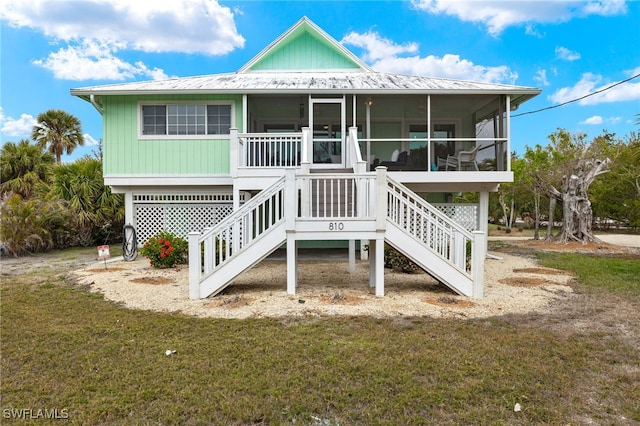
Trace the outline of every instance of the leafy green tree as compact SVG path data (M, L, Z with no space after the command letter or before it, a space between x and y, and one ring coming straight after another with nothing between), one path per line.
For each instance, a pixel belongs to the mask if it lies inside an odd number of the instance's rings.
M55 168L53 175L52 187L52 195L67 202L73 214L73 226L77 231L80 245L87 245L93 242L92 233L98 229L104 229L119 230L124 220L124 205L122 196L118 194L112 194L109 187L103 186L102 163L96 158L84 157L72 163L61 165Z
M614 161L610 171L604 179L594 182L592 193L594 209L594 214L600 219L612 219L618 223L625 224L635 228L640 228L640 137L634 131L625 140L621 140L611 145L610 156Z
M77 146L84 146L84 138L82 133L80 120L74 116L62 110L52 109L38 115L37 120L38 124L35 125L32 130L32 138L40 148L44 148L48 147L48 151L55 156L57 165L61 163L61 157L63 153L71 154Z
M534 239L539 240L539 228L541 220L541 211L543 202L542 197L547 191L548 186L555 184L556 177L553 168L550 150L537 145L534 148L526 147L526 151L523 157L523 172L520 177L519 182L522 186L530 191L533 197L534 215ZM552 221L549 221L546 239L550 239L553 226ZM553 214L548 215L553 217Z
M25 139L17 143L11 142L5 143L0 151L0 193L4 194L9 192L13 192L20 195L24 198L30 197L38 184L49 181L54 161L54 157L49 153L45 152Z

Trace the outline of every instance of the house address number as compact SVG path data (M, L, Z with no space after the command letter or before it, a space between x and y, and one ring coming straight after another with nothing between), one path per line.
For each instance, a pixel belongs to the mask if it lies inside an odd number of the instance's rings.
M342 222L330 222L329 225L329 230L332 231L340 231L344 230L344 223Z

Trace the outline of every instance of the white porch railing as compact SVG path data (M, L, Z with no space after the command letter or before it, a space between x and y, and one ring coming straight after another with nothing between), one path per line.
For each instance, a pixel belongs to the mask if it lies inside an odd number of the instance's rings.
M232 213L214 227L206 229L202 234L195 232L189 233L189 253L190 297L195 299L200 298L199 290L197 284L211 275L220 267L232 259L253 242L267 233L271 228L285 220L285 178L283 177L268 189L264 190L244 204L242 208Z
M323 218L337 218L344 219L353 218L370 219L376 217L376 176L371 173L363 173L357 174L353 173L335 174L307 173L309 174L297 174L296 179L296 186L300 191L301 196L299 217L304 219Z
M414 194L406 191L402 185L387 176L388 186L388 210L387 219L394 223L406 233L419 241L426 247L467 276L471 277L474 262L471 262L471 258L467 259L467 248L473 253L474 234L450 219L442 212Z
M358 140L362 145L362 152L363 158L377 158L379 162L389 161L389 158L378 158L380 152L390 153L395 149L408 152L408 162L402 167L402 171L418 171L435 172L442 171L438 165L438 159L445 161L449 153L453 154L462 150L469 150L477 146L476 162L481 171L510 171L510 160L506 154L508 143L508 138L484 138L480 137L468 138L407 138L398 137L394 138L364 138ZM422 147L414 147L422 142Z
M242 134L236 133L238 144L238 167L296 167L300 165L302 148L302 133L260 133Z

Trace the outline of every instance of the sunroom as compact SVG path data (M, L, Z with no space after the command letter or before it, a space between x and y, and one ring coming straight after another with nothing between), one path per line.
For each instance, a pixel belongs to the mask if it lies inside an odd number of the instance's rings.
M519 103L513 103L512 96L499 93L472 93L458 94L462 91L457 87L457 93L430 94L426 93L409 94L359 93L352 94L250 95L245 96L247 122L243 127L249 131L238 134L241 141L259 134L260 145L246 146L239 167L276 168L283 166L299 166L302 157L300 139L292 136L308 128L312 138L312 155L307 157L313 169L332 169L349 167L345 145L349 129L355 128L362 158L370 171L379 165L386 166L390 172L403 172L403 179L418 182L441 181L428 175L443 172L509 172L509 112ZM475 179L486 182L487 173L481 173ZM524 95L515 96L516 102L523 102Z

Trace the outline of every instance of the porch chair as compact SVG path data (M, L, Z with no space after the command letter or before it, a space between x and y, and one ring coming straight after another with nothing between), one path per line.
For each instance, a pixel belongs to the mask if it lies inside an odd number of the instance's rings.
M478 146L475 146L472 150L468 151L460 151L455 155L448 155L446 159L438 158L438 166L439 170L443 165L446 172L449 168L456 169L459 171L463 171L463 167L473 167L476 171L480 171L479 170L476 160L476 155L478 150Z
M379 163L380 166L385 166L391 171L398 171L402 170L406 167L408 158L408 151L401 151L398 155L395 161L384 161Z

